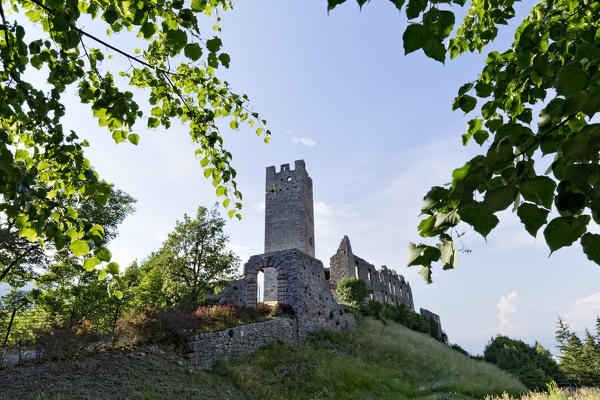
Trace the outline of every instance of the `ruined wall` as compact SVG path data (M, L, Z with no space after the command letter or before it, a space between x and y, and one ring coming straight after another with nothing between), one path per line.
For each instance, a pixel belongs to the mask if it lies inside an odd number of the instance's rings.
M378 271L374 265L357 256L352 253L350 242L348 237L344 236L335 255L330 258L330 288L334 292L340 279L354 278L363 280L366 284L370 292L370 298L383 303L395 304L404 303L414 310L414 305L412 297L412 291L409 284L405 280L403 276L384 266Z
M426 309L420 308L420 313L423 317L428 318L435 320L437 324L439 329L438 336L441 337L443 332L441 322L439 315L436 314Z
M295 248L313 257L315 256L314 233L314 222L312 181L305 169L305 164L303 160L296 160L295 169L291 171L289 164L283 164L277 173L274 166L267 167L266 174L265 217L265 253Z
M240 288L245 287L245 296L239 297L239 291L230 291L226 293L237 293L237 303L246 307L257 307L257 276L259 271L269 268L275 271L276 289L276 302L291 306L298 321L298 340L302 341L309 332L321 329L345 329L354 324L353 316L344 312L343 307L336 302L329 288L322 262L296 249L290 249L281 251L252 256L244 266L244 285L238 284ZM234 298L224 296L220 302L233 302ZM265 287L270 284L265 281Z
M274 341L280 341L292 344L298 344L297 337L297 320L288 318L278 318L273 320L239 326L216 332L207 332L191 336L184 346L184 354L195 365L205 369L212 368L217 361L224 357L231 357L244 355Z

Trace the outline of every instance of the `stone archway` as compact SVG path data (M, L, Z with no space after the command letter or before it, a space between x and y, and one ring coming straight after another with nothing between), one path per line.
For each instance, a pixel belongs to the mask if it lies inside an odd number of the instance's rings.
M257 307L257 277L259 272L269 269L274 270L276 273L277 286L276 293L277 303L284 304L289 304L287 296L287 281L288 277L286 272L285 264L280 257L261 256L257 256L251 258L245 266L246 291L245 302L246 307Z

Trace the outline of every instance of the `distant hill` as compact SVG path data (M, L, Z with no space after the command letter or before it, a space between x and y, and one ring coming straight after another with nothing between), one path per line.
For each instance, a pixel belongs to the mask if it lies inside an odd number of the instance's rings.
M13 400L24 399L219 399L406 399L458 399L481 398L486 394L507 392L515 394L525 391L524 386L514 377L485 362L472 360L423 334L415 332L393 322L384 323L370 319L363 319L356 329L342 333L322 332L312 335L306 345L297 348L278 343L270 345L244 358L221 362L213 372L198 371L174 354L154 349L127 353L117 352L83 359L20 367L0 371L0 398Z

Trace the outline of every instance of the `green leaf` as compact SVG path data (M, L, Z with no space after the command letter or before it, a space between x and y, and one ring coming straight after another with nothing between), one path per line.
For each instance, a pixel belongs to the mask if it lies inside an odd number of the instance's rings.
M105 262L109 262L111 260L112 256L111 252L106 248L100 248L94 252L95 256L100 260Z
M90 271L92 271L95 267L96 265L100 264L100 260L96 257L92 257L90 258L86 258L83 265L84 269L89 272Z
M168 46L172 49L174 53L179 53L184 47L187 43L187 36L186 32L180 29L169 29L166 33L166 42Z
M600 235L589 233L585 233L581 239L581 244L583 248L584 253L585 253L589 260L593 261L597 264L600 264Z
M140 31L141 31L144 37L144 39L148 39L152 37L153 34L157 32L157 28L155 24L151 22L145 22L141 27Z
M455 245L453 240L449 237L441 238L441 244L439 245L440 253L440 260L443 265L443 269L451 269L455 268L458 262L458 252ZM447 234L442 236L448 236Z
M514 201L517 196L517 191L514 185L508 185L492 189L488 189L485 194L485 198L482 204L486 208L492 213L503 210L510 206Z
M452 11L444 10L439 10L437 14L438 14L438 32L441 37L445 38L451 33L455 23L455 16Z
M216 193L218 197L225 195L226 191L226 188L224 186L220 186L216 188Z
M194 61L198 60L202 55L202 50L200 46L196 43L190 43L184 46L184 55Z
M209 51L213 52L217 52L221 49L222 43L221 39L215 36L213 39L210 39L206 41L206 46Z
M106 270L107 272L112 274L113 275L118 275L119 273L119 267L118 263L114 262L111 262L107 265Z
M224 67L225 65L225 68L229 68L230 62L230 57L229 55L225 53L220 53L222 54L219 54L218 58L221 62Z
M517 214L521 221L525 226L526 230L535 238L540 227L546 224L549 211L545 209L537 207L536 205L529 203L523 203L518 207Z
M461 219L469 224L479 233L485 238L498 223L499 222L498 218L480 203L473 201L457 209Z
M425 195L422 208L421 213L426 213L433 209L435 206L439 205L441 201L447 197L449 193L449 190L439 186L435 186L430 189L430 191Z
M77 240L70 245L70 249L74 256L76 257L80 257L84 255L89 253L90 249L89 246L86 241L81 240Z
M433 215L421 221L418 226L418 230L421 237L431 237L436 236L441 232L435 228L436 217Z
M431 267L429 266L423 266L419 271L419 273L423 278L426 282L426 283L431 284L432 282L432 277L431 279L432 274Z
M139 135L137 134L129 134L128 137L129 142L135 145L138 145L139 141Z
M459 98L458 103L458 107L466 114L473 110L475 108L477 101L474 97L468 95L464 95Z
M204 11L207 4L207 1L205 0L192 0L191 5L192 12L193 11Z
M120 300L121 299L123 298L123 294L122 291L118 290L114 290L113 293L116 298Z
M231 199L228 198L223 201L223 206L226 208L228 208Z
M107 276L107 271L105 270L99 270L98 275L98 280L104 280Z
M558 217L549 222L544 231L544 236L548 245L551 249L551 253L562 247L569 246L583 235L586 231L587 224L590 220L590 216L586 215L581 215L577 217L566 216L568 217Z
M425 34L423 26L419 24L409 24L406 29L403 35L403 43L405 54L408 54L421 48L422 48L425 42Z
M524 182L519 185L519 190L525 200L531 201L544 207L550 210L554 197L554 193L556 186L555 181L548 177L544 176L538 176Z
M559 94L566 97L578 94L586 88L588 84L588 75L583 70L581 63L574 61L563 66L558 73L556 82L554 86Z
M236 213L236 211L237 210L233 209L228 212L228 216L230 219L233 218L233 217Z
M431 263L439 260L441 254L440 250L436 247L431 246L423 244L416 245L413 243L409 243L409 255L407 263L407 266L415 266L419 265L426 266L431 266Z
M200 162L201 167L206 167L209 163L209 159L205 157L206 158L203 158Z
M436 37L432 36L423 44L423 49L426 55L431 58L444 64L446 50L443 44ZM469 95L465 97L470 97Z
M421 12L425 10L427 6L428 2L427 0L409 0L409 1L406 8L406 14L408 19L413 19L419 16Z
M345 0L328 0L328 5L327 10L329 11L335 8L336 6L345 2Z

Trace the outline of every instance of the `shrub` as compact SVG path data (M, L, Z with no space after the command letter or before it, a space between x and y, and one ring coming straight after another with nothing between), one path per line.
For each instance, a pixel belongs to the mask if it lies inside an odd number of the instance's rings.
M293 316L293 311L289 305L279 304L275 308L265 304L259 304L257 308L245 308L233 304L202 306L197 308L192 312L177 309L163 310L157 310L146 306L141 312L129 314L122 318L117 323L116 334L119 342L126 344L132 344L146 342L180 344L193 332L222 330L231 327L254 322L287 314Z
M83 354L92 351L91 346L99 340L99 336L94 330L90 320L85 319L77 325L67 324L54 325L48 330L38 333L36 336L35 344L42 357L54 359Z
M350 305L357 307L364 303L365 298L369 295L369 291L364 281L358 279L352 278L344 279L339 281L337 287L336 292L339 298L344 302Z
M367 304L366 306L361 309L361 310L365 316L366 315L373 317L377 319L383 319L383 311L384 307L382 303L379 302L374 300L370 300Z

